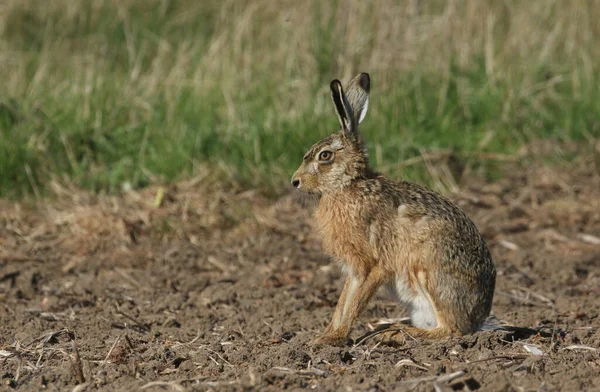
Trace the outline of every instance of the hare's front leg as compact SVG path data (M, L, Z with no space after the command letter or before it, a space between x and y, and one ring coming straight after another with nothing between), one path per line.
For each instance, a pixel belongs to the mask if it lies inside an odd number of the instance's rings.
M335 331L338 329L341 324L343 314L344 310L347 306L346 303L348 299L348 293L351 289L354 284L354 280L350 274L347 274L346 276L344 285L336 306L333 316L328 326L325 330L322 337L318 340L319 342L325 338L325 336L333 336ZM345 336L342 338L345 339Z
M372 268L365 273L359 274L349 273L347 277L339 300L336 306L335 312L329 325L322 336L317 339L315 343L338 345L344 344L347 338L353 323L364 308L365 308L373 294L382 283L383 279L383 274L380 268Z

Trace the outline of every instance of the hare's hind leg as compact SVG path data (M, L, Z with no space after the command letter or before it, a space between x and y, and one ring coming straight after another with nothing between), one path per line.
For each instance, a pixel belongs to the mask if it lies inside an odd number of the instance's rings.
M454 324L452 318L448 319L452 312L439 312L439 308L431 295L424 289L426 280L423 275L418 277L417 283L411 293L403 280L398 280L395 287L397 296L407 307L410 317L412 326L407 326L404 324L395 324L384 326L379 330L372 332L372 336L375 336L380 342L397 345L403 344L407 341L418 339L434 340L452 336L457 334L456 328L452 327Z

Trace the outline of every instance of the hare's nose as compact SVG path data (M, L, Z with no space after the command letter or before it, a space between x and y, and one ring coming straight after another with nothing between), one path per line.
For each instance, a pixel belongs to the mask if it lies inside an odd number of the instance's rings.
M298 179L293 179L292 181L292 185L297 188L298 188L300 184L300 180Z

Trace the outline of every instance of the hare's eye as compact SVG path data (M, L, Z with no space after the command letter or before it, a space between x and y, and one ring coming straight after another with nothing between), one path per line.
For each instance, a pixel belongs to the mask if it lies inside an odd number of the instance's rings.
M329 161L331 160L333 156L333 152L328 150L324 150L319 153L318 160L323 162L324 161Z

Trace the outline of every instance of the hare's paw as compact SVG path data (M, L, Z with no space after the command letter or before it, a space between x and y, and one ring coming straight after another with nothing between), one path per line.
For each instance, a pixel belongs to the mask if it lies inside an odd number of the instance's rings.
M441 327L427 330L426 329L396 325L393 325L374 332L376 340L384 344L395 346L404 345L408 342L418 340L416 339L437 340L447 338L454 335L453 331L449 329Z
M347 337L343 335L339 334L331 333L325 333L316 339L315 339L314 343L318 345L344 346L347 342Z
M402 346L407 342L407 336L405 332L400 328L392 329L382 331L376 334L374 340L383 344L395 347Z
M371 339L386 345L395 346L403 346L409 341L415 339L415 331L420 331L420 329L410 327L403 324L389 324L381 326L374 331L370 332L363 338L364 340Z

